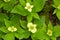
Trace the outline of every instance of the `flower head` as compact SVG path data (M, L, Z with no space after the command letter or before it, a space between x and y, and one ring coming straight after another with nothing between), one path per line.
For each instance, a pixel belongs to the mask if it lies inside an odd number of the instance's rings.
M9 2L11 0L4 0L5 2Z
M49 30L47 31L47 35L52 36L53 31Z
M10 27L9 26L8 31L13 32L17 31L17 27L16 29L13 25L12 27Z
M30 23L28 23L27 26L30 32L31 31L33 33L35 33L37 31L36 26L36 24Z
M30 3L26 3L26 5L25 9L27 9L30 13L32 11L33 5L30 5Z
M60 10L60 4L57 8Z

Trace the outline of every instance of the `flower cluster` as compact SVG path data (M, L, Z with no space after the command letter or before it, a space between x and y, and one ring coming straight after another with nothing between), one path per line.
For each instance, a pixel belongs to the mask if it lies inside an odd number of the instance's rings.
M35 33L37 31L36 27L37 25L32 23L28 23L27 26L29 31L32 31L30 32Z
M26 3L26 5L25 9L26 9L30 12L31 12L33 7L35 6L31 5L29 4L31 3Z
M48 30L47 33L47 35L52 36L52 33L54 33L50 30Z
M12 27L8 27L8 31L13 32L17 31L17 27L16 29L13 25Z

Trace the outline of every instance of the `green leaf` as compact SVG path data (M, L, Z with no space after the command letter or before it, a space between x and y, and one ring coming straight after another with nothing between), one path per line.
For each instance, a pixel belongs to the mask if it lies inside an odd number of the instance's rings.
M10 20L12 25L15 26L20 26L20 15L13 15L15 14L11 15Z
M48 40L50 39L48 35L47 37L47 33L46 30L47 32L46 24L42 24L44 25L42 27L37 29L37 32L32 35L32 38L36 38L40 40L45 40L43 39ZM41 35L40 36L40 34L41 34Z
M32 0L26 0L26 2L28 2L32 4Z
M46 0L33 0L33 6L34 4L33 12L38 12L42 10L45 4Z
M5 33L9 33L8 32L7 28L3 26L3 27L0 28L0 32L1 31Z
M16 33L15 31L15 37L19 39L22 39L21 36L23 34L24 30L20 28L19 27Z
M53 0L55 6L58 7L56 6L60 5L60 0Z
M0 13L0 21L3 22L5 20L3 19L8 19L7 15L3 13Z
M36 37L35 37L31 36L32 40L40 40Z
M28 31L26 31L19 33L15 33L15 35L18 39L29 38L30 34Z
M6 27L8 27L12 26L12 25L10 21L6 19L4 19L4 20Z
M26 31L28 30L23 30L23 29L19 27L16 33L15 32L15 36L19 39L28 38L30 36L30 32Z
M48 29L53 30L53 27L51 22L49 20Z
M15 33L15 37L19 39L23 39L21 37L21 34L19 33Z
M19 39L28 38L30 35L31 34L27 31L20 28L19 28L15 34L15 36Z
M55 26L54 29L54 34L56 37L60 36L60 26Z
M60 21L60 11L59 9L56 13L56 15Z
M57 7L53 4L51 5L55 8Z
M4 33L0 31L0 38L4 38L3 37L5 34Z
M34 23L37 24L38 29L39 28L43 26L44 23L45 25L45 16L40 16L40 19L34 19Z
M0 0L0 8L4 7L3 6L3 2L4 1Z
M43 24L39 21L41 20L35 19L34 18L34 22L37 26L37 28L40 28L42 25Z
M26 31L22 34L21 33L21 38L29 38L30 34L30 32Z
M49 38L46 34L42 29L38 29L36 33L31 36L33 37L37 37L37 38L42 40L43 39ZM40 34L41 34L41 35L40 36Z
M25 16L29 13L24 9L25 8L20 5L18 5L14 7L11 12L14 13L21 14L19 15Z
M27 15L27 21L30 22L31 22L33 17L32 13L31 13Z
M21 5L24 6L26 5L25 0L19 0Z
M56 37L52 36L51 38L52 40L56 40Z
M47 30L47 28L46 24L43 24L42 29L45 33Z
M4 22L0 22L0 27L4 26L5 25Z
M27 23L25 21L21 20L20 21L21 26L25 29L27 29Z
M56 8L53 13L54 14L56 14L57 10Z
M21 27L17 27L18 31L17 29L17 32L22 34L24 31Z
M9 33L4 36L4 40L15 40L13 33Z
M6 14L2 13L0 13L0 27L4 26L5 24L4 23L4 19L8 19L8 16Z
M0 38L0 40L2 40L2 38Z
M10 11L14 8L14 4L18 3L17 2L16 0L9 0L11 1L6 3L6 2L2 5L4 5L3 8L9 12Z
M40 16L40 20L41 24L44 24L45 22L45 16Z
M32 13L33 17L37 19L40 19L38 13Z

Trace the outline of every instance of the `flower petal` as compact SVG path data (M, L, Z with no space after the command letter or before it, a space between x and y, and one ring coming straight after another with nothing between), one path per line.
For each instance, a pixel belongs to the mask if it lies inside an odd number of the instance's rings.
M38 30L35 28L32 30L30 31L33 33L34 33Z
M31 10L33 9L28 9L29 12L33 11Z
M31 9L32 8L35 6L31 5Z
M17 31L17 28L14 28L14 31Z
M28 29L31 25L34 25L32 23L28 23L27 25Z
M27 8L29 5L30 7L30 3L26 3Z
M12 32L17 31L17 27L16 29L13 25L12 27L10 27L9 26L8 31Z
M37 25L35 23L34 25L35 29Z
M9 27L8 30L9 32L11 29L11 27Z
M27 9L27 7L24 8Z

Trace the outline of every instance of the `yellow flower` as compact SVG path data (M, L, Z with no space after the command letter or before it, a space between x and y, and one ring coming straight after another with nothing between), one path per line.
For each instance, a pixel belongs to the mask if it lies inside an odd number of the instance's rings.
M9 2L11 0L4 0L5 2Z
M33 5L30 5L30 3L26 3L26 5L25 9L27 9L30 13L32 11Z
M52 33L54 33L50 30L48 30L47 33L47 35L52 36Z
M17 27L16 29L13 25L12 27L10 27L9 26L8 31L13 32L17 31Z
M32 31L30 32L35 33L37 31L36 26L36 24L30 23L28 23L27 26L29 31Z
M60 4L57 8L60 10Z

